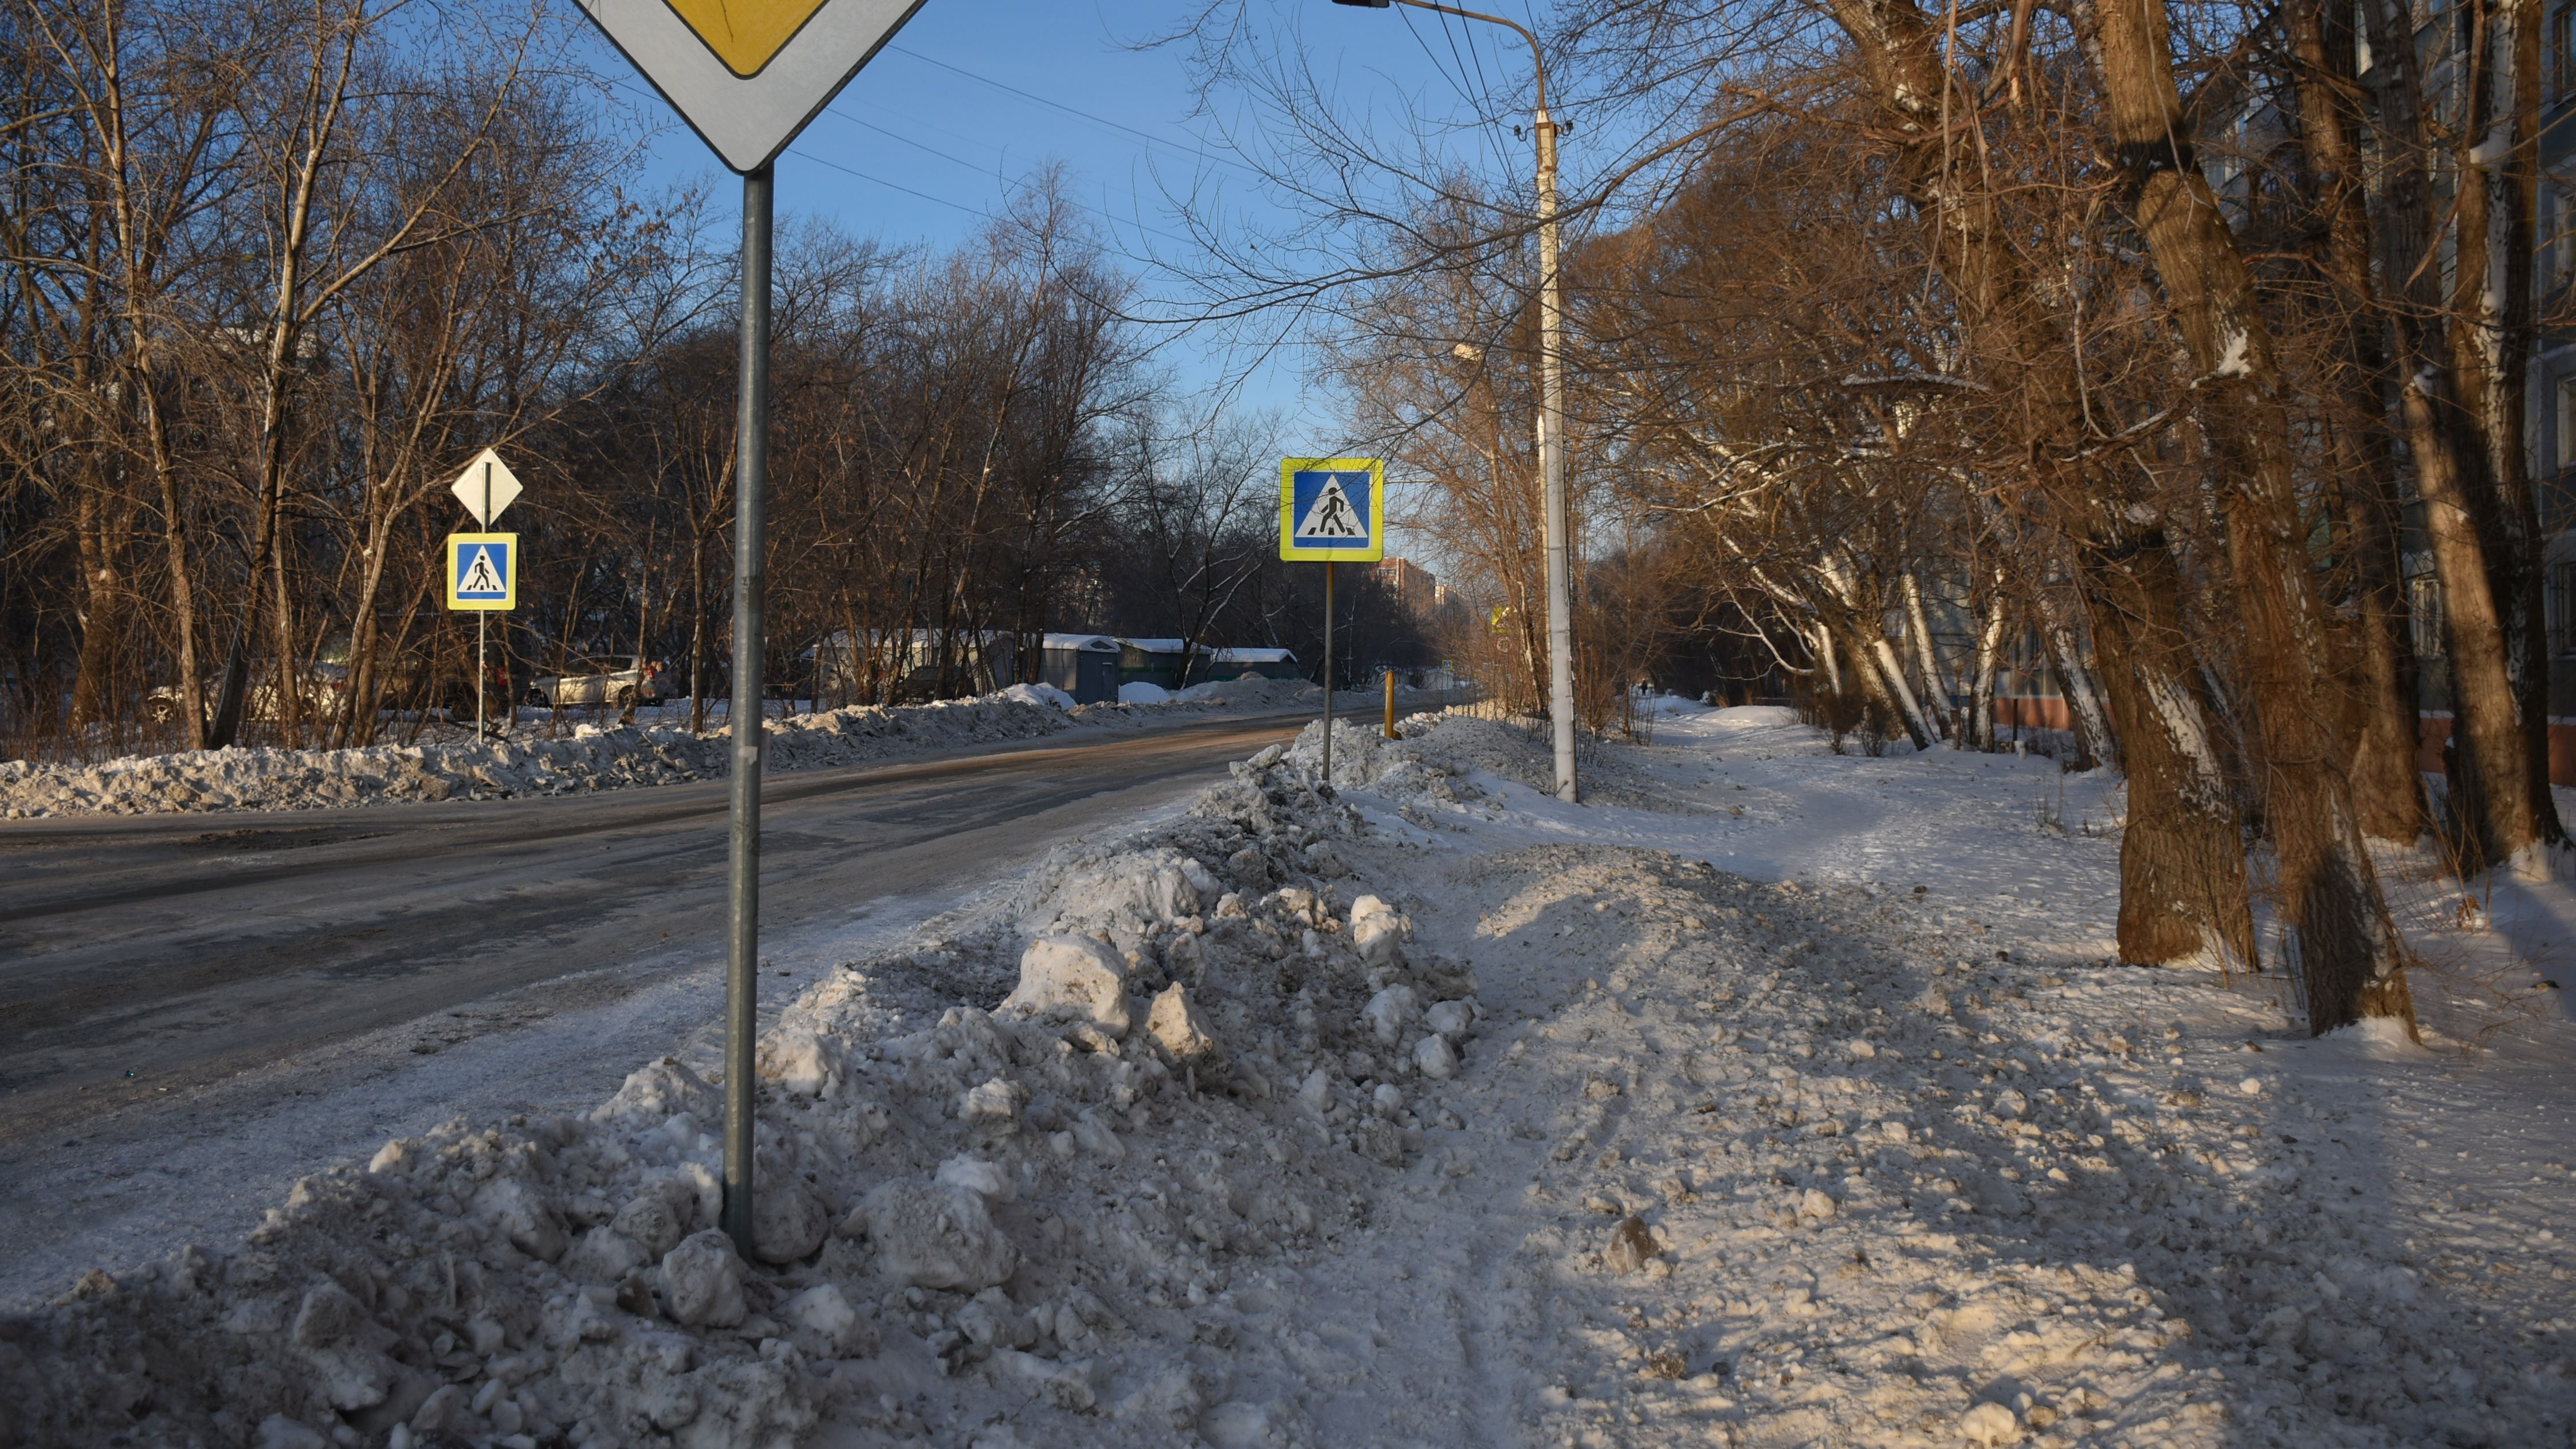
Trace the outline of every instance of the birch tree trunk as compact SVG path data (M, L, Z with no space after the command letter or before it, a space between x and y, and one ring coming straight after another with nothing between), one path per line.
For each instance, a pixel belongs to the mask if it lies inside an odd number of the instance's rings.
M196 172L154 174L134 133L135 115L144 105L128 66L127 7L110 3L90 10L95 30L45 28L46 40L58 55L86 55L92 64L65 67L69 74L88 74L93 83L76 91L75 103L98 149L97 176L105 190L118 265L117 323L125 352L119 383L130 390L143 431L143 461L151 472L161 518L181 743L191 750L206 747L204 681L198 647L199 619L190 540L193 528L157 377L163 372L157 344L168 332L159 309L174 208L204 204ZM42 26L50 12L40 7L27 14Z
M2451 125L2454 227L2449 342L2461 401L2472 413L2483 449L2482 506L2468 512L2481 534L2511 718L2511 736L2494 747L2522 755L2519 766L2489 779L2483 802L2495 828L2486 864L2501 864L2535 842L2557 836L2545 782L2545 660L2534 632L2537 560L2524 446L2524 348L2514 355L2515 310L2529 318L2528 217L2513 176L2517 50L2511 9L2497 0L2464 0L2468 32L2455 89L2460 108ZM2472 682L2455 671L2455 714L2465 715ZM2539 725L2538 781L2533 780L2533 724ZM2493 791L2515 789L2532 798L2509 803Z
M2247 673L2265 773L2263 795L2279 860L2282 906L2304 982L2311 1031L2321 1033L2368 1014L2412 1018L2402 949L2354 814L2345 766L2352 745L2331 667L2335 644L2306 554L2280 376L2270 333L2231 231L2182 137L2189 133L2172 70L2167 24L2160 0L2103 0L2090 8L2115 152L2134 192L2131 208L2200 381L2204 423L2222 486L2229 552L2246 642Z
M1813 627L1811 643L1823 672L1830 693L1838 698L1845 693L1839 664L1836 658L1832 632L1826 625L1819 623Z
M2051 658L2069 708L2070 722L2079 749L2078 769L2120 764L2119 747L2100 695L2080 653L2080 647L2066 606L2045 586L2038 591L2038 607Z
M75 736L84 736L94 727L113 728L126 718L119 694L127 676L124 666L133 611L129 597L131 583L124 566L132 531L133 507L109 479L94 450L75 466L74 534L81 573L81 604L76 614L81 627L69 721Z
M1852 568L1840 557L1828 551L1817 571L1825 586L1825 603L1833 631L1845 639L1865 697L1904 730L1917 750L1929 749L1935 736L1905 678L1904 668L1878 623L1884 612L1862 598Z
M1884 679L1884 689L1895 712L1917 750L1928 750L1940 737L1937 728L1922 707L1906 679L1904 666L1884 634L1873 631L1867 642L1870 658L1876 665L1876 673Z
M1901 574L1901 585L1909 623L1918 655L1918 663L1927 692L1934 694L1940 705L1932 716L1944 737L1955 737L1958 723L1950 699L1949 683L1941 666L1933 640L1918 578L1913 571Z
M233 744L241 727L250 646L261 612L259 593L263 575L270 572L284 500L289 405L302 364L300 344L308 311L304 273L324 166L348 101L357 53L358 29L352 24L331 37L318 13L302 111L290 143L301 141L283 181L271 306L264 330L251 549L245 593L219 679L208 744L219 749ZM301 681L289 678L291 646L279 648L270 687L282 699L300 690ZM279 637L289 637L283 620Z
M1973 679L1969 693L1967 726L1963 734L1963 747L1987 753L1995 751L1995 682L2008 615L2002 588L2002 575L1998 570L1987 598L1977 640ZM2133 798L2132 815L2136 812Z

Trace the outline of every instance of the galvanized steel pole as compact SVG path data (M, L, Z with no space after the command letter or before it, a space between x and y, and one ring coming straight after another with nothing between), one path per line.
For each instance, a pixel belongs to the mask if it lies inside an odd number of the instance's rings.
M753 1254L755 1043L758 1026L757 997L760 824L764 659L766 430L769 401L771 266L774 168L765 166L744 176L732 689L729 711L732 745L725 1075L725 1181L722 1226L744 1258Z
M1333 689L1334 563L1327 558L1324 594L1324 625L1323 674L1324 700L1322 748L1323 781L1329 786L1332 777Z
M488 739L485 700L490 675L486 658L489 610L478 611L478 639L476 673L477 743ZM487 532L491 529L491 478L492 464L486 461L483 471L483 504L478 521L480 527ZM514 569L518 563L514 558L510 564Z

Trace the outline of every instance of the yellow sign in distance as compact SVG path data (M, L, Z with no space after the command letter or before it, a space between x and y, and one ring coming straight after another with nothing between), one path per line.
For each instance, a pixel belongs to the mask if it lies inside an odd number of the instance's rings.
M508 611L515 608L518 553L516 533L461 533L448 535L445 577L447 607L454 611Z
M668 5L734 76L748 79L757 75L822 7L826 0L665 0Z

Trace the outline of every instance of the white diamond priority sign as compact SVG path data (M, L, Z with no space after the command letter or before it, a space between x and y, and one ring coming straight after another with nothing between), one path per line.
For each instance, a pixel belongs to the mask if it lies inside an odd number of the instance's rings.
M493 449L487 448L470 463L451 486L451 491L480 524L487 528L522 494L522 486Z
M923 0L578 0L582 8L728 166L748 174L769 163L918 9Z

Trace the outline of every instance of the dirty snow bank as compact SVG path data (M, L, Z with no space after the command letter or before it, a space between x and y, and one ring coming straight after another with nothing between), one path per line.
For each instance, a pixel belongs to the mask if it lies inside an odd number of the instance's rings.
M302 751L250 748L126 757L87 767L0 761L0 817L256 809L298 809L543 795L667 784L724 776L730 769L730 737L720 731L697 735L679 727L584 725L560 738ZM986 697L897 707L859 706L774 720L767 731L767 769L788 771L867 763L924 752L1049 735L1080 726L1136 729L1204 705L1070 707L1024 686Z
M1162 1442L1201 1413L1207 1387L1163 1350L1140 1351L1140 1322L1208 1303L1244 1265L1337 1241L1364 1219L1365 1181L1417 1157L1476 1021L1473 980L1462 965L1406 948L1403 912L1353 887L1344 855L1364 827L1274 747L1143 840L1064 850L1039 871L1015 917L906 957L849 968L793 1006L761 1045L756 1253L746 1264L719 1231L721 1091L670 1058L644 1067L587 1116L448 1126L304 1181L244 1244L187 1248L120 1281L94 1272L51 1309L0 1322L0 1443L143 1442L713 1446L787 1444L829 1410L842 1422L907 1435L922 1386L971 1370L1029 1412L1121 1427L1134 1442ZM872 1003L871 974L963 982L994 1010L959 1006L927 1025Z

